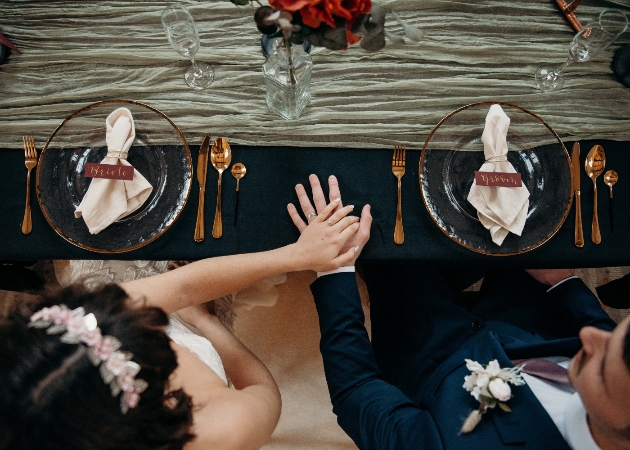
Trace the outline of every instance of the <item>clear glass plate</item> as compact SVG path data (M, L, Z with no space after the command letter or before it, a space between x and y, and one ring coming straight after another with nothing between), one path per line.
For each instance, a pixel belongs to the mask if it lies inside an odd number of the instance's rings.
M466 200L474 179L474 172L478 170L485 160L481 138L485 125L485 119L492 102L483 102L465 106L449 114L437 124L425 142L420 160L419 174L421 191L427 210L438 227L451 239L470 250L489 255L504 256L524 253L540 246L554 235L566 219L572 203L572 190L569 154L557 134L539 117L517 105L498 103L510 118L507 140L508 146L508 159L519 173L530 194L527 220L521 236L509 233L500 247L492 241L489 231L479 222L475 208Z
M58 234L71 243L81 248L100 253L118 253L133 250L149 244L167 231L183 210L189 195L192 183L192 161L188 145L182 133L168 117L156 109L138 102L123 100L110 100L90 105L74 113L62 122L48 139L42 151L37 168L37 197L43 213L48 222ZM131 111L135 125L136 137L129 151L128 161L152 184L153 190L146 202L134 213L121 219L95 235L90 234L84 220L73 215L88 189L91 179L83 176L86 162L99 163L107 154L105 118L118 107L126 107Z

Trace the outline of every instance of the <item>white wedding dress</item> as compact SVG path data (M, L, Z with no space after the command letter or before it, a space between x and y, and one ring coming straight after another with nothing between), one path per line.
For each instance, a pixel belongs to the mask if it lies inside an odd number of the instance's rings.
M165 331L172 341L188 349L215 372L227 385L228 381L220 356L209 340L204 337L193 327L182 321L177 313L174 313L169 316L169 324L165 329Z

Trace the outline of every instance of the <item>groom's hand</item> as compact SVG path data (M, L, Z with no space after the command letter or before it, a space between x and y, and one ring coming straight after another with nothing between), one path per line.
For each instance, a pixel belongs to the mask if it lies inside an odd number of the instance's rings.
M287 205L287 209L293 222L301 233L305 230L310 220L324 210L328 203L318 178L315 174L309 176L312 193L314 206L313 206L303 185L299 183L295 188L302 211L307 220L303 219L295 206L291 203ZM358 232L348 240L340 252L340 255L352 248L356 248L354 258L347 265L354 265L355 262L363 248L369 239L372 220L370 205L365 205L362 210L360 218L360 226ZM328 180L329 188L329 203L341 198L338 181L334 175L331 175ZM343 207L341 200L339 200L336 210Z
M573 270L571 269L527 269L526 272L536 280L542 284L549 286L553 286L562 281L574 275Z

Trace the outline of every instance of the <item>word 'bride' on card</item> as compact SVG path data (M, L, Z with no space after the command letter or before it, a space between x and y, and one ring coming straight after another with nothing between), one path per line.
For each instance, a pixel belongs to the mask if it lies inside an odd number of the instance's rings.
M134 172L134 166L126 166L106 164L90 163L86 163L84 175L87 178L98 178L124 180L133 180Z

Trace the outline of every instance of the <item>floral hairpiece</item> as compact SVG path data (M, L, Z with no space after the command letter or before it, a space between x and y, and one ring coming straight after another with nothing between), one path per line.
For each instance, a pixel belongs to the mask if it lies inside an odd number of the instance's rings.
M125 415L128 409L136 407L140 399L140 394L149 386L145 380L134 378L140 370L140 365L130 359L134 358L132 353L118 350L122 344L118 339L110 335L102 336L95 317L92 313L86 315L83 306L70 311L66 305L61 304L39 310L30 317L29 327L45 329L47 334L53 335L63 333L60 338L63 343L74 344L84 343L88 348L88 357L94 366L99 367L99 372L105 384L109 385L113 398L124 392L120 399L121 412Z

